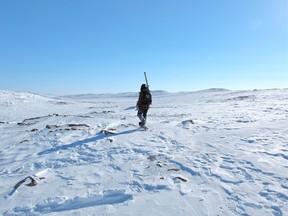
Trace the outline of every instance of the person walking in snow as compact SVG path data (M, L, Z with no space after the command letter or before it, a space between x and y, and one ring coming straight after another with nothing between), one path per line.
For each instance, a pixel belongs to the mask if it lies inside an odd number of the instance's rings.
M138 109L137 115L140 120L139 125L139 126L144 127L146 123L147 117L147 113L149 109L151 104L152 104L152 96L148 87L148 85L144 84L142 84L140 89L139 96L137 103L137 111Z

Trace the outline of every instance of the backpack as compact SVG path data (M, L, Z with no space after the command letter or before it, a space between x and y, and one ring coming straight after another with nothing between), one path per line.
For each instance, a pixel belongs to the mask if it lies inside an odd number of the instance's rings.
M146 104L151 104L152 102L152 97L150 92L148 88L144 89L142 92L142 96L141 103Z

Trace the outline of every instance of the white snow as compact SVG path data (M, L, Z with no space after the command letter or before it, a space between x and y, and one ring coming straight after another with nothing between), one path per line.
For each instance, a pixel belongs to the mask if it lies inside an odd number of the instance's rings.
M139 129L135 108L137 93L90 95L80 95L52 98L30 93L4 91L0 91L0 215L105 215L139 216L143 215L178 215L288 215L288 89L277 89L250 91L231 91L223 89L211 89L206 91L170 93L159 91L153 93L153 104L148 114L147 126L148 130ZM37 181L37 185L28 187L29 178L15 190L14 186L29 175ZM114 133L105 134L100 131L107 129Z

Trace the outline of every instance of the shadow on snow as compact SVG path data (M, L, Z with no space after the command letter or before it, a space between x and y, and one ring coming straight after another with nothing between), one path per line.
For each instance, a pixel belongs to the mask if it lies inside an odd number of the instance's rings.
M118 136L121 135L125 135L133 133L139 131L138 129L133 129L129 130L113 134L106 135L101 132L98 133L97 136L83 140L81 140L74 142L73 143L59 146L48 149L45 150L38 153L38 155L41 155L48 154L62 150L66 150L70 148L74 148L74 147L82 145L87 143L94 142L104 139L108 137Z

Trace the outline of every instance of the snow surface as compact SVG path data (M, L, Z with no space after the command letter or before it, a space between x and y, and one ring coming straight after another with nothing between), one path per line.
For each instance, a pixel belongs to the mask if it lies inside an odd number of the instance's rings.
M135 108L138 93L132 93L97 95L80 95L52 98L30 93L0 91L0 133L1 137L0 152L0 214L5 215L116 215L165 215L287 215L288 211L288 89L277 89L250 91L230 91L222 89L211 89L206 91L170 93L159 91L153 93L153 104L148 114L147 131L139 128ZM34 177L38 184L28 188L29 179L16 189L13 188L17 183L28 176ZM111 131L106 134L102 130Z

